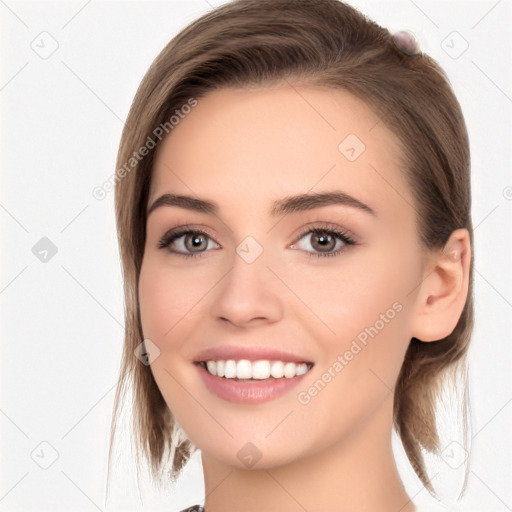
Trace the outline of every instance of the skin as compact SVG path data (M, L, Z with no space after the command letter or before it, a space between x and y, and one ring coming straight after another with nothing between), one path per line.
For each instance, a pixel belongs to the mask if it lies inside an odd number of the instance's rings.
M156 156L148 205L164 193L185 194L216 202L220 206L217 216L169 205L156 208L148 217L145 251L139 282L139 298L144 336L157 345L161 353L150 366L157 384L180 426L202 453L207 511L350 511L409 512L415 510L401 483L391 448L393 390L409 341L414 336L426 342L446 337L455 326L466 300L470 253L468 231L454 230L447 250L429 254L420 246L411 193L402 173L400 142L362 101L343 91L301 86L281 85L257 90L219 90L205 96L162 143ZM300 354L315 364L296 390L260 405L234 404L220 399L205 387L193 362L199 350L222 343L273 346ZM371 206L376 215L346 205L334 204L275 217L270 214L273 201L297 194L340 190ZM347 351L358 334L373 325L397 302L402 308L367 343L308 403L301 403L296 395L309 389ZM186 224L207 232L211 241L207 250L190 260L157 245L167 230ZM357 245L348 245L336 256L310 257L319 253L314 234L304 234L311 227L325 227L325 223L351 233ZM252 236L264 251L253 263L247 263L235 250L247 236ZM366 149L352 162L337 147L348 134L356 134ZM250 469L236 454L250 441L262 456ZM177 241L172 248L185 251Z

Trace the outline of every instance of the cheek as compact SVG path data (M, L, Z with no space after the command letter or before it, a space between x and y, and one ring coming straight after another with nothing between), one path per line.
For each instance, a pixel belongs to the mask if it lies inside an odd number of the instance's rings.
M391 398L396 379L400 371L409 340L407 328L407 310L394 283L372 280L365 281L369 288L361 286L336 287L334 283L324 288L320 298L316 303L319 315L334 333L322 328L317 322L315 339L321 348L321 358L315 368L315 372L297 392L301 421L297 422L304 428L303 435L308 434L308 430L321 429L324 446L337 439L361 428L363 422L387 400ZM353 273L351 279L358 277ZM361 277L360 284L365 280ZM318 426L312 425L313 420Z
M178 294L166 277L155 265L151 265L151 261L145 260L142 266L139 281L139 299L141 320L144 336L153 340L161 340L176 322L183 307L177 302Z
M190 324L201 301L213 284L212 279L196 274L192 278L184 273L173 269L165 263L165 257L156 256L144 259L141 270L139 281L139 300L143 332L145 337L153 338L163 343L161 350L169 349L172 345L172 340L177 338L176 331L181 331Z
M378 257L355 252L340 265L327 272L323 269L315 275L307 275L295 280L294 290L306 304L311 304L312 313L305 312L303 325L310 338L316 340L321 356L316 369L315 378L320 380L317 386L309 392L306 386L301 389L305 393L303 402L314 401L320 410L344 410L344 417L357 417L381 402L392 390L401 367L404 355L410 341L409 320L411 312L409 295L418 279L418 268L407 262L416 261L411 254L401 248L378 252Z
M191 278L182 272L176 271L158 255L151 255L143 260L139 281L139 301L142 329L144 338L148 338L160 349L160 354L152 363L150 368L156 383L165 401L175 416L181 419L183 412L190 408L190 397L185 390L193 389L194 383L189 381L190 377L191 362L183 358L182 353L194 330L200 321L200 307L201 301L208 289L208 280ZM201 411L195 411L198 416Z
M418 281L418 270L408 262L413 261L412 257L397 249L376 251L355 251L330 268L322 267L289 273L287 281L294 292L309 309L306 313L312 339L318 339L319 335L324 341L326 352L331 352L333 348L340 350L355 337L376 324L379 332L387 332L391 335L390 325L402 332L405 326L397 318L406 316L403 312L407 309L408 295ZM290 301L297 302L297 300L290 296ZM401 314L397 315L397 309L402 309ZM400 343L399 336L395 342Z

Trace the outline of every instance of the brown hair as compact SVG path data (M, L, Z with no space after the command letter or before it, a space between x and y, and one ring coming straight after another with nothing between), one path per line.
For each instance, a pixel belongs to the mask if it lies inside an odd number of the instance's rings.
M467 228L473 246L471 214L469 143L462 112L445 74L436 62L426 54L407 55L397 48L389 31L368 19L354 8L336 0L238 0L221 6L203 16L181 31L159 54L142 80L131 107L122 136L117 161L118 170L155 134L155 128L164 125L177 109L215 89L226 87L244 88L269 86L283 81L345 90L362 99L397 136L402 145L406 177L413 194L419 237L425 249L442 249L454 229ZM195 448L187 439L177 435L176 424L153 378L150 367L139 362L133 352L143 339L138 300L138 280L144 252L147 202L155 151L151 151L117 180L115 190L116 217L125 288L125 342L111 431L111 448L121 398L128 384L133 386L133 421L137 454L142 453L150 463L154 477L164 468L164 453L170 449L170 477L175 478ZM473 325L472 258L468 295L464 309L453 332L442 340L426 343L412 338L396 384L394 399L394 425L414 470L431 493L435 494L426 471L422 450L438 454L440 445L436 421L436 407L449 371L466 371L465 359ZM468 398L465 391L462 396L464 436L466 435Z

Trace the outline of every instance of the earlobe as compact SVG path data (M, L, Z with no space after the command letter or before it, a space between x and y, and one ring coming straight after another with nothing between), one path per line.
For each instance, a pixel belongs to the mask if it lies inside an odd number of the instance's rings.
M425 276L417 297L415 318L413 320L412 336L424 342L441 340L453 332L463 310L466 302L469 285L471 254L470 236L468 230L462 228L453 231L443 249L433 254L425 271Z

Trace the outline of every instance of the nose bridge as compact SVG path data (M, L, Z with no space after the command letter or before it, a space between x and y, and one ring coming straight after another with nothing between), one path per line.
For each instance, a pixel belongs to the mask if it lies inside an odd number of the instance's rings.
M214 301L213 312L214 316L227 320L235 324L242 325L254 319L265 319L272 322L280 318L283 310L278 291L272 281L273 276L267 267L268 261L268 253L261 244L252 237L246 237L236 248L231 260L231 268L220 284Z

